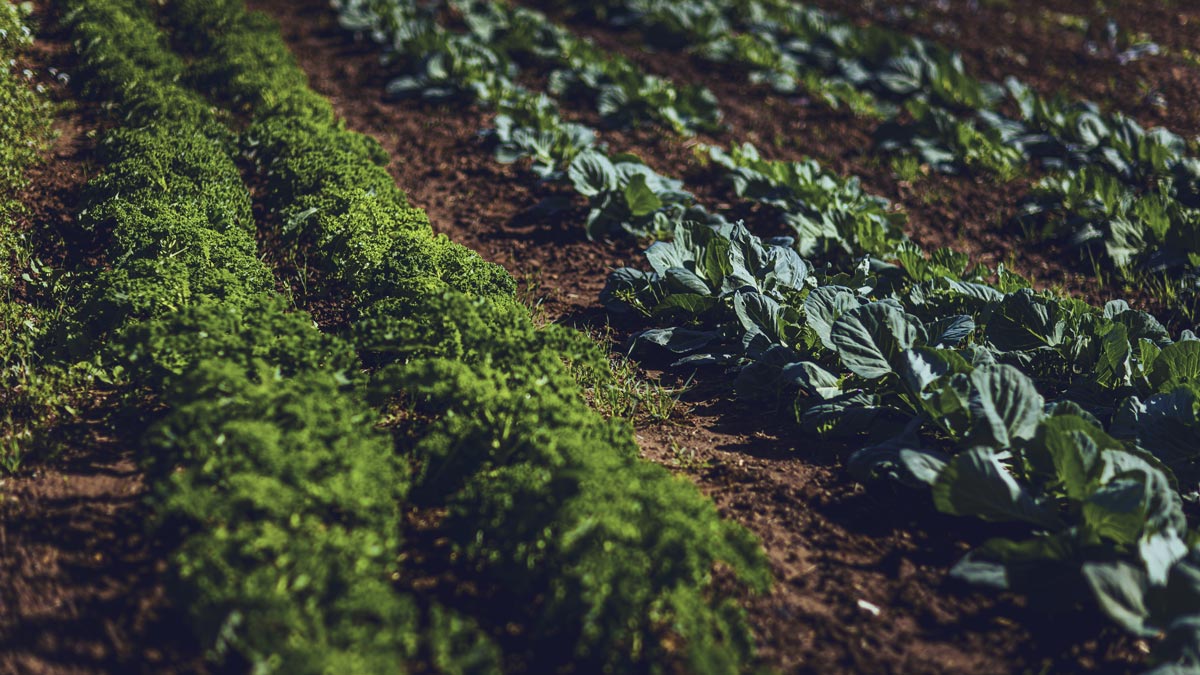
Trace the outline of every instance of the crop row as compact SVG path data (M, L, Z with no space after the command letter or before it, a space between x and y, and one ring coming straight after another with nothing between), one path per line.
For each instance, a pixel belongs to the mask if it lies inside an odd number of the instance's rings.
M757 588L767 583L760 552L745 532L723 523L694 488L638 458L629 428L587 410L573 372L604 378L607 362L579 335L562 329L536 330L503 271L433 233L423 213L411 207L383 168L386 158L374 141L342 129L328 104L310 91L271 23L232 2L180 1L156 11L135 0L72 1L65 21L80 50L84 92L109 106L120 125L102 141L104 173L90 184L80 225L94 234L109 232L108 269L95 274L79 313L62 327L80 354L97 349L152 420L142 442L158 538L174 542L171 590L216 660L283 672L393 672L421 665L451 672L493 671L505 666L558 667L569 661L625 669L682 660L698 671L730 671L749 657L744 619L728 597L711 589L713 563L723 560ZM328 273L327 284L347 290L352 327L343 336L325 334L272 290L276 280L257 255L251 197L237 162L250 162L287 246L302 248ZM488 595L482 600L413 591L408 512L439 513L438 532L452 543L455 580Z
M13 71L16 58L32 41L32 34L17 5L6 4L0 7L0 117L5 123L0 126L0 196L0 240L0 379L0 462L11 471L20 457L20 444L26 442L32 433L21 421L15 394L28 376L28 363L33 357L32 345L20 342L20 328L29 318L30 310L14 298L22 258L29 258L30 245L16 230L15 215L19 206L10 196L25 187L27 167L36 159L36 149L39 145L39 110L45 105L26 80Z
M460 101L471 101L500 112L491 132L497 159L506 163L531 158L534 172L544 180L569 180L591 206L586 227L589 237L623 235L670 237L680 222L700 219L716 226L730 226L721 216L696 208L693 195L683 189L682 181L659 175L636 158L597 145L594 130L564 119L553 97L514 84L516 54L543 54L543 60L555 61L548 54L564 52L572 57L548 79L552 90L556 81L579 80L598 83L594 89L609 122L629 124L645 117L646 110L659 110L658 120L684 134L692 128L678 126L679 113L666 103L678 100L710 101L711 94L687 95L697 91L648 76L627 61L607 54L547 21L542 14L497 3L452 3L472 30L457 33L447 30L436 22L437 6L426 6L407 0L344 0L338 3L340 22L351 31L369 34L381 46L395 76L387 88L441 100L458 91ZM775 179L805 194L803 206L794 197L786 220L794 229L796 247L805 255L838 251L847 256L889 252L902 237L897 227L903 222L883 200L862 193L856 180L844 181L808 161L800 172ZM778 186L757 184L742 194L737 166L726 171L746 200L768 197L755 189L778 193ZM664 103L639 99L635 93L646 81L671 94ZM592 73L609 73L618 70L623 74L606 81ZM617 84L629 82L621 94L605 97ZM835 199L824 198L834 184L841 187ZM715 107L709 119L720 119ZM439 75L436 79L427 76L431 69Z
M1122 115L1102 115L1095 106L1043 98L1010 81L1015 106L1024 111L1024 122L1005 121L997 114L1002 88L972 79L954 55L936 46L876 28L858 28L805 8L771 9L757 4L741 13L721 4L616 3L603 11L620 24L638 26L669 45L685 44L683 37L720 42L747 40L783 44L785 32L792 50L804 43L826 56L809 59L815 63L842 58L841 71L867 73L869 66L883 73L869 86L878 89L895 79L887 68L915 70L910 86L892 96L966 110L983 107L982 116L1004 129L1003 137L1061 172L1043 181L1019 208L1021 224L1034 236L1044 236L1056 227L1045 218L1056 212L1072 224L1071 241L1082 246L1103 239L1106 255L1122 267L1177 274L1174 282L1159 274L1150 288L1187 314L1192 298L1190 275L1179 271L1189 265L1197 225L1195 162L1184 154L1183 140L1161 129L1146 131ZM681 216L696 217L682 184L650 172L636 159L597 148L594 131L563 119L551 98L511 84L517 61L551 61L561 66L549 78L551 94L565 93L555 82L586 81L610 123L645 118L649 100L635 98L636 83L615 94L616 82L653 83L674 94L659 104L666 113L658 118L679 130L678 113L667 102L686 97L680 92L697 91L644 74L629 63L570 37L537 12L494 3L451 3L471 29L464 33L447 32L435 20L437 7L414 3L349 0L338 4L343 25L358 32L368 32L381 44L398 75L388 87L414 95L444 97L457 92L500 111L494 136L497 157L506 162L534 156L534 170L545 179L562 179L566 165L581 155L605 154L618 174L614 185L588 196L593 208L588 224L589 236L622 232L668 238ZM852 255L890 256L898 237L893 216L842 217L840 205L831 213L790 219L802 255L833 247ZM804 176L774 176L776 183L804 184L812 197L824 181L837 180L812 163ZM730 50L703 41L692 49L705 56ZM597 74L617 69L623 74L606 81ZM740 186L736 168L730 177Z
M873 100L872 112L885 120L874 133L879 151L912 155L939 171L985 170L1012 177L1034 162L1052 171L1021 204L1019 220L1032 237L1055 236L1090 252L1133 280L1151 277L1166 285L1167 297L1181 295L1189 305L1195 297L1195 260L1200 253L1200 163L1187 140L1163 128L1147 129L1121 113L1107 113L1091 102L1040 96L1012 77L1002 85L977 79L965 71L960 57L939 45L875 26L858 26L815 8L774 0L697 0L680 4L639 0L614 0L581 8L565 2L551 3L626 27L634 27L663 47L686 48L700 59L743 67L753 78L790 93L800 79L833 95L848 89ZM1009 117L1004 110L1017 110L1019 116Z
M888 477L931 490L937 507L952 514L1027 524L1027 538L994 540L958 563L954 574L984 586L1032 591L1051 578L1068 600L1075 589L1088 590L1115 621L1139 635L1170 634L1157 655L1162 662L1200 666L1191 659L1200 588L1194 582L1199 560L1183 510L1183 497L1194 498L1197 483L1196 406L1200 343L1189 331L1175 342L1160 322L1117 301L1100 310L1064 297L1029 291L1027 282L1003 270L973 269L967 257L945 250L927 253L903 239L888 205L861 193L855 181L837 180L811 163L768 162L748 146L728 152L710 148L710 157L728 169L739 194L776 207L797 228L797 242L766 242L689 202L685 210L646 200L649 213L675 226L674 237L647 250L651 271L619 270L610 279L603 298L614 311L637 311L662 326L637 335L635 345L672 352L680 367L713 364L728 367L739 395L794 405L800 433L856 445L850 465L864 477ZM575 154L566 173L578 192L592 200L627 189L632 163L589 150ZM845 272L804 261L792 245L826 263L866 249L895 262L872 258ZM668 188L679 183L656 175Z
M541 13L491 1L448 2L467 26L464 32L448 31L437 22L438 6L407 2L380 4L362 0L344 0L337 2L341 24L348 29L369 34L386 48L388 61L403 68L387 85L387 92L394 97L415 96L436 100L454 99L476 101L500 112L492 134L497 144L497 158L508 163L532 156L535 170L545 178L561 176L563 161L596 144L594 129L563 121L551 97L529 91L516 82L518 62L547 68L549 89L555 96L569 95L591 99L600 117L609 124L622 125L653 118L682 134L717 128L721 117L711 93L699 87L679 87L664 79L648 75L627 60L607 54L546 20Z

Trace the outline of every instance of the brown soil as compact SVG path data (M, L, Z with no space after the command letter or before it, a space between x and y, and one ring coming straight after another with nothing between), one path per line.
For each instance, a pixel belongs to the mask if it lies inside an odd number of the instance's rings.
M1200 67L1181 57L1182 49L1200 49L1200 12L1181 3L1127 2L1097 3L1090 0L1011 0L973 3L920 0L910 4L912 11L898 11L891 1L816 0L812 3L862 22L878 23L937 42L962 52L970 73L1000 83L1006 76L1015 76L1046 95L1062 91L1073 97L1093 100L1110 109L1123 111L1147 125L1162 126L1189 137L1200 134L1200 107L1196 106L1196 91L1200 89ZM1122 33L1144 34L1165 49L1163 53L1122 65L1105 45L1093 55L1085 48L1088 41L1106 45L1099 32L1109 17L1114 19ZM1086 32L1064 25L1067 19L1085 19L1091 26Z
M144 534L148 516L143 505L146 487L129 451L110 435L101 417L88 421L91 433L77 456L59 459L52 465L0 483L0 673L75 674L192 672L198 656L185 645L186 625L169 612L161 580L166 568L158 548Z
M183 632L167 609L160 577L164 570L161 550L144 536L148 516L142 500L147 489L127 447L112 427L106 393L93 392L91 403L74 419L56 421L55 434L71 440L69 454L39 461L16 476L0 479L0 673L74 674L156 672L183 672L199 661L193 650L180 646ZM84 242L71 232L83 185L95 173L90 161L97 115L85 105L72 103L69 90L48 73L52 66L69 73L73 66L70 44L51 35L41 36L22 64L38 74L63 107L53 126L58 135L42 164L30 170L31 187L20 196L28 211L17 224L33 235L37 256L55 269L69 269L86 260L96 261L95 242ZM34 287L19 287L19 296L36 303L42 299Z
M1147 646L1118 634L1093 612L1048 618L1018 598L973 594L946 582L946 568L966 550L999 530L937 515L924 498L882 490L869 492L843 478L835 452L814 446L786 426L769 423L787 414L742 411L703 385L686 396L692 409L667 425L640 424L639 439L647 457L683 471L716 500L723 512L761 537L779 582L769 597L746 600L766 663L790 672L837 673L902 673L1127 672ZM594 300L608 270L638 258L633 246L584 240L581 210L550 220L534 217L529 209L556 191L538 184L517 167L497 165L476 135L489 117L475 110L442 108L413 102L385 103L378 97L386 80L373 45L351 43L321 0L252 0L249 4L274 16L314 87L330 99L349 127L376 137L394 158L390 170L415 204L427 209L435 228L508 268L533 297L545 296L546 316L588 327L604 319ZM830 113L770 106L756 97L729 114L738 134L770 143L777 131L825 128L827 145L838 169L852 164L854 141L864 136L853 123ZM609 136L665 171L688 152L687 145L652 132ZM982 219L1005 200L988 188L969 193L953 192L943 214L926 216L927 236L954 240L958 235L934 226L953 215L952 208L969 208ZM987 201L977 208L971 198Z

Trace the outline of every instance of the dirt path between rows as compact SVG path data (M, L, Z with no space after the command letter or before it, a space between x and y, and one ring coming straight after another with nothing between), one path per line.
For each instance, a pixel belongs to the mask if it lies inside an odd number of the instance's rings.
M165 568L160 550L144 536L148 514L142 500L147 489L128 443L113 430L107 396L98 392L76 419L60 420L56 432L69 439L70 450L62 456L35 459L20 474L0 479L0 675L35 674L159 673L184 672L197 662L195 654L179 646L182 627L167 608L161 578ZM21 197L28 211L18 224L32 234L40 258L58 269L70 269L83 260L95 260L95 242L81 242L69 234L85 182L96 172L92 164L97 114L85 104L73 102L68 87L52 76L50 68L70 74L74 59L69 43L53 35L43 35L21 64L35 73L64 106L53 124L58 135L42 164L30 170L31 186ZM44 10L35 15L43 26L52 24Z
M954 587L946 581L946 569L964 550L1001 530L937 515L923 496L863 488L846 480L835 453L796 436L784 422L788 412L739 411L703 383L688 394L684 411L668 424L639 426L638 437L646 456L687 475L715 499L724 514L746 525L763 540L779 583L769 597L745 600L766 663L787 672L836 673L906 673L1127 672L1146 647L1107 628L1095 613L1051 617L1015 598L985 596ZM551 222L529 210L555 190L539 185L517 167L497 165L476 133L489 121L481 112L410 103L384 103L379 95L386 80L374 45L354 43L338 28L324 0L250 0L250 6L273 14L315 89L329 98L350 128L374 136L394 158L390 170L415 204L428 210L435 229L507 267L542 304L546 317L592 329L605 320L595 301L607 271L640 257L630 246L584 240L580 208ZM657 142L631 147L654 164ZM638 134L619 137L636 145Z
M815 0L811 3L863 23L876 23L959 50L971 74L996 82L1013 75L1047 96L1061 91L1075 98L1091 99L1111 110L1120 110L1148 126L1163 126L1190 138L1200 134L1200 106L1196 106L1196 93L1200 88L1200 66L1181 57L1181 49L1200 50L1200 8L1152 2L1111 2L1106 8L1092 0L1007 0L1003 2L943 2L936 0L921 0L899 10L894 3L875 0ZM1111 17L1122 32L1135 36L1142 33L1166 51L1122 64L1117 59L1124 45L1113 51L1103 36L1103 27ZM1080 19L1089 22L1087 29L1077 23Z

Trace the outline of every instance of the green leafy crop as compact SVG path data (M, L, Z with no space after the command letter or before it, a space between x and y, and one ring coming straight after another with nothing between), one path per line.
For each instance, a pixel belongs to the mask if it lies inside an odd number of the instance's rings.
M180 55L146 55L148 94L116 88L114 104L140 111L129 119L145 126L112 134L115 155L92 195L95 223L113 226L114 272L96 277L96 298L113 298L112 321L84 332L83 344L110 334L124 375L167 409L146 438L146 466L155 480L159 527L180 537L173 590L191 610L201 638L226 665L287 672L397 672L424 661L450 672L497 671L504 656L561 668L563 657L589 668L640 669L681 662L698 671L727 672L750 660L750 639L740 612L710 579L716 561L727 563L754 589L769 581L760 551L746 532L725 523L694 487L638 459L629 428L589 411L571 372L581 367L599 374L604 358L581 337L563 329L537 330L504 271L433 232L389 178L378 145L339 126L328 103L309 91L275 29L234 2L175 2L157 17L139 5L114 1L78 5L74 30L127 23L152 36L156 18L171 27ZM308 318L258 286L245 191L229 168L236 152L262 177L261 206L273 214L282 246L305 251L325 291L346 297L350 329L344 337L322 336ZM498 618L465 604L444 605L406 587L403 508L444 508L462 582L497 592ZM135 234L146 213L195 236L186 256ZM141 185L176 185L195 198L174 208L171 197ZM408 408L390 435L375 428L382 411ZM495 639L512 623L527 627L521 642ZM233 112L249 122L236 137L223 122ZM174 142L187 151L161 156L159 147ZM204 88L208 102L178 83ZM123 295L109 278L137 290ZM532 499L537 511L512 508ZM167 100L183 108L155 108ZM175 67L190 62L187 77Z

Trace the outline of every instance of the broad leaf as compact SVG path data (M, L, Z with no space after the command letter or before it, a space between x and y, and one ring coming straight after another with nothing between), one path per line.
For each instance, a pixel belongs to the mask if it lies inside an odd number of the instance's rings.
M831 334L833 324L845 311L867 304L867 300L857 295L848 287L836 286L824 286L814 290L806 297L804 305L807 324L816 334L826 348L831 350L835 349Z
M1151 368L1148 380L1156 393L1169 393L1180 387L1187 387L1193 391L1200 391L1200 341L1181 341L1165 347L1155 360Z
M1063 342L1066 327L1060 312L1053 301L1037 295L1026 288L1005 297L999 309L988 326L987 337L1002 350L1011 351L1028 350L1043 346L1057 346Z
M933 487L933 500L938 509L953 515L980 517L985 520L1002 522L1023 521L1044 529L1056 531L1066 526L1055 513L1038 504L1012 477L991 448L977 447L961 453L952 459L942 471Z
M617 189L617 175L616 170L611 161L598 151L590 149L579 154L571 163L568 169L568 175L576 191L582 195L591 198L605 192L610 192Z
M677 354L683 354L693 352L704 348L720 338L720 334L716 331L702 331L683 328L650 329L633 337L635 345L645 344L656 345Z
M1012 366L1001 365L979 367L970 376L973 389L971 404L972 414L975 420L972 438L975 443L992 444L1001 448L1009 447L1018 439L1031 439L1036 431L1038 423L1044 416L1044 400L1038 392L1031 379Z
M647 184L645 175L635 174L626 186L624 190L625 199L631 213L635 217L642 217L654 212L663 206L663 202Z
M924 330L915 318L887 303L873 303L848 311L836 320L831 331L831 339L844 366L856 374L867 379L877 379L893 372L893 361L898 362L902 352L925 340Z
M940 318L926 325L931 346L942 348L953 348L974 332L976 325L971 316L960 315Z
M1035 439L1025 448L1025 456L1036 471L1052 484L1061 485L1067 496L1074 500L1083 501L1098 487L1101 467L1101 452L1124 447L1120 443L1084 419L1073 415L1058 415L1045 420L1038 426Z
M1102 610L1113 620L1130 632L1147 637L1155 636L1158 631L1148 623L1150 612L1145 602L1149 584L1146 573L1132 564L1122 561L1103 562L1093 561L1083 564L1083 574Z

